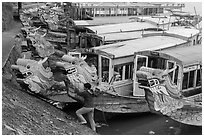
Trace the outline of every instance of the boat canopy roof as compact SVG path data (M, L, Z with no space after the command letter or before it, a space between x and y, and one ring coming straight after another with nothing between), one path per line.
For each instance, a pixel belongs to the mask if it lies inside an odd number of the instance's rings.
M142 36L142 31L133 31L129 32L119 32L115 33L103 34L99 34L99 37L100 35L103 39L104 37L104 41L116 41L129 40L139 38L143 37ZM153 33L156 34L154 33L159 33L159 34L163 32L161 31L144 31L145 34L149 34Z
M105 39L103 40L106 41L116 41L129 40L133 39L140 38L142 37L142 33L145 34L150 34L154 33L152 34L158 33L156 34L160 34L164 31L156 31L156 27L154 30L154 28L150 28L148 29L147 29L143 32L142 30L138 31L122 32L107 33L103 34L97 34L100 36ZM170 27L170 29L163 32L171 35L172 34L182 36L188 38L189 38L199 33L200 31L197 29L190 27L192 28L187 28L183 26L178 26L180 27Z
M201 63L202 61L202 46L200 43L199 45L189 46L185 46L169 49L165 49L160 52L167 54L176 58L182 61L183 65L185 66L190 65L196 63Z
M97 32L97 34L103 34L117 32L132 31L140 30L150 28L156 28L156 26L149 23L143 22L130 22L126 23L114 24L104 25L98 26L86 27L94 31L95 32Z
M153 16L139 17L138 18L145 20L145 21L156 25L157 23L159 25L172 23L176 21L176 18L174 17L172 17L168 15L163 17L158 17L154 16L153 18Z
M177 38L166 36L151 36L149 37L145 37L138 39L130 40L116 43L112 44L102 45L104 46L95 47L91 48L95 51L95 53L101 54L108 55L112 58L118 58L123 57L130 56L134 55L134 52L146 50L158 50L180 45L185 43L188 41ZM105 53L107 54L104 54Z
M189 38L199 33L200 31L199 30L192 27L189 27L180 26L176 27L170 27L170 29L164 32L171 34L174 34L182 36Z

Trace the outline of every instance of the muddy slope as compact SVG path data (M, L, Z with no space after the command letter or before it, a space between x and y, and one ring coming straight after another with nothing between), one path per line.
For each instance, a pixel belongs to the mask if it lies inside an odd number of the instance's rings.
M89 127L85 126L79 124L76 119L65 113L55 107L44 101L38 98L23 91L23 89L19 86L15 80L15 76L12 74L13 72L10 67L11 64L15 64L16 60L20 57L19 50L16 44L11 51L9 56L5 64L2 69L3 74L2 75L2 135L18 134L22 135L23 134L30 135L34 134L35 135L46 135L50 134L55 135L55 134L59 135L64 134L81 134L85 135L90 134L95 134Z
M20 51L17 40L16 43L18 44L13 47L5 64L2 69L2 135L19 134L33 135L31 134L39 135L46 135L50 134L55 135L55 134L59 135L64 134L81 134L85 135L90 134L95 134L89 127L85 126L79 124L76 119L58 109L50 104L23 91L23 89L19 86L15 80L15 76L10 68L11 64L15 64L16 60L20 57Z
M15 39L15 45L9 45L11 48L6 51L1 51L9 53L8 57L5 61L3 65L2 72L2 134L5 135L60 135L64 134L69 135L92 135L97 133L92 131L89 127L79 124L76 119L46 102L27 93L23 91L23 89L19 86L15 80L15 75L13 75L13 72L10 67L13 63L14 65L16 61L20 56L20 50L18 44L21 42L17 39ZM6 38L10 37L14 38L9 32L7 28L4 34L3 31L2 38L2 47L9 46L7 45L12 43L6 41ZM10 17L8 20L6 17L3 21L10 22ZM5 10L10 11L10 7ZM8 12L3 12L4 14ZM2 22L3 25L5 22Z
M10 135L14 134L21 135L25 134L26 135L56 135L69 134L67 135L75 134L73 135L80 134L87 135L91 134L95 134L95 133L91 131L91 129L85 126L79 124L76 120L76 119L68 115L60 110L45 102L28 94L17 89L15 87L10 81L3 78L2 91L2 134L5 135Z

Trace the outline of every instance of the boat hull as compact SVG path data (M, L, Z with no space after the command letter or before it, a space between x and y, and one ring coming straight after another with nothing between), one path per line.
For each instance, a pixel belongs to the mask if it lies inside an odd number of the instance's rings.
M155 105L156 99L153 95L153 94L150 90L146 89L145 90L145 94L148 104L149 107L151 112L154 113L167 116L172 119L181 123L191 125L198 126L202 126L202 105L200 104L192 104L192 102L195 102L191 100L199 100L203 97L202 96L201 94L195 95L192 97L186 98L188 99L181 101L183 102L183 106L182 107L168 112L169 113L164 113L164 112L160 110L156 110L156 106Z
M96 109L104 112L117 113L135 113L146 112L150 111L146 99L145 101L145 97L136 97L115 95L108 93L102 93L104 94L100 95L94 99L95 107Z

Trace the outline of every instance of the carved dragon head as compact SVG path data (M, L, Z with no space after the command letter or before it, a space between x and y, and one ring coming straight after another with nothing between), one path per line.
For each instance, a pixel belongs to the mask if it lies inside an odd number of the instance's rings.
M11 68L14 69L19 70L20 72L24 77L20 79L17 79L22 81L26 84L28 84L30 89L35 92L38 93L51 87L52 85L53 77L52 79L53 74L51 71L50 67L44 68L43 63L45 63L47 60L47 58L44 59L39 61L29 59L19 58L16 63L18 65L12 65Z
M92 87L95 87L98 83L98 78L97 74L96 69L93 68L93 66L89 66L82 58L73 57L68 55L64 55L62 58L63 61L62 62L58 62L55 64L59 67L61 67L66 70L66 74L68 78L69 78L73 85L74 85L80 89L83 90L83 85L84 83L88 83L92 84Z
M136 72L136 75L138 79L142 79L140 78L147 80L149 85L150 91L157 94L162 94L173 97L174 98L180 98L182 95L178 88L176 84L172 83L172 81L168 74L170 71L168 70L164 70L156 69L145 67L141 67L139 71ZM171 71L175 69L174 67Z

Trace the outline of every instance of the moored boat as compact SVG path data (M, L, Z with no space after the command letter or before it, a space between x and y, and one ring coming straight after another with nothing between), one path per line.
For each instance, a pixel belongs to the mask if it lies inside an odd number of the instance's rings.
M102 90L102 94L96 98L96 108L102 111L109 112L126 113L130 113L145 112L149 111L148 105L145 98L145 92L135 87L133 78L134 79L133 75L134 65L133 66L134 53L135 51L152 50L158 51L170 48L174 48L178 46L184 46L189 45L187 41L177 38L165 36L151 36L138 39L111 44L106 45L92 48L89 52L75 53L79 56L86 56L85 61L93 64L96 68L99 79L99 83L98 87L102 86L107 88ZM150 44L151 41L154 41L154 43Z
M177 121L182 123L191 125L202 126L202 88L201 84L202 76L202 45L194 45L196 46L181 47L159 51L148 51L136 52L134 61L136 70L134 71L136 77L134 82L137 88L141 89L145 91L145 95L150 108L151 112L167 116Z

